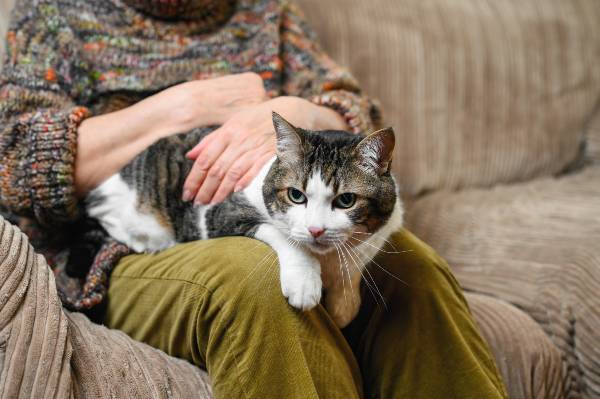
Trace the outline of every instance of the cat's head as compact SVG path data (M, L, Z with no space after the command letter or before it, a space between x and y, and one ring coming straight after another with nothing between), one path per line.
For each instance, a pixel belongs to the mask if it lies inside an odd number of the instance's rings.
M390 172L390 167L395 140L392 128L379 130L367 136L356 135L341 131L327 131L313 132L294 127L279 115L273 112L273 121L277 137L277 156L264 180L263 191L264 201L269 213L277 222L279 229L292 240L301 244L313 252L324 254L344 244L355 246L385 225L392 213L398 199L396 184Z

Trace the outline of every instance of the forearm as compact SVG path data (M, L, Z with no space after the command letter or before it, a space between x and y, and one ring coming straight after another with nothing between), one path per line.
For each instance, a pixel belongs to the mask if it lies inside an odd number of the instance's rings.
M345 120L341 114L330 108L323 106L317 106L318 111L317 116L317 123L316 121L317 129L315 130L348 130L349 128Z
M186 82L166 89L134 105L119 111L87 119L78 129L78 136L75 175L75 188L78 195L82 196L122 168L137 155L157 140L174 134L187 132L197 127L223 124L240 109L248 105L262 102L266 96L261 77L252 73L243 73L219 78Z
M145 100L134 105L115 112L89 118L83 121L78 129L77 149L75 163L74 182L77 196L85 196L88 192L110 176L116 173L128 163L137 155L160 138L177 133L177 124L167 125L164 120L151 101Z
M348 126L345 121L344 117L334 109L327 106L318 105L300 97L292 96L283 96L276 99L273 103L272 110L281 114L289 120L293 124L298 127L315 131L326 130L348 130ZM289 112L295 109L296 112Z

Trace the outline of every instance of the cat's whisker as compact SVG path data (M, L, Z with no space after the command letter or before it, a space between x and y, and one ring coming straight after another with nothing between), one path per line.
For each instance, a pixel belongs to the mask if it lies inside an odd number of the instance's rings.
M270 254L275 256L271 257L265 262L267 267L266 268L269 272L271 268L276 266L279 260L278 255L275 251ZM296 241L291 238L291 235L288 235L288 237L286 237L287 242L292 246L297 246L298 244ZM260 287L264 281L265 279L265 275L271 274L269 273L264 273L259 282L258 286ZM273 277L273 276L277 276L277 273L271 273L272 275L269 280L268 284L270 285L275 277Z
M347 298L345 284L345 277L341 262L341 258L338 246L336 243L333 243L333 246L334 244L338 256L339 262L338 267L339 265L339 269L342 275L342 280L343 290L344 300L347 305ZM351 282L349 278L350 283L351 285Z
M240 287L248 279L253 276L256 271L263 265L266 264L272 260L273 256L277 257L276 256L276 254L272 252L268 252L252 269L244 278L240 283Z
M373 277L370 272L367 268L361 268L358 263L354 261L356 268L360 271L363 276L362 269L364 269L371 280L372 283L374 288L380 297L383 303L385 308L387 309L387 304ZM361 257L356 253L352 247L347 244L341 244L345 246L346 246L348 250L348 253L352 259L351 252L353 252L355 257L359 260L359 263Z
M370 292L377 304L379 304L379 300L375 293L374 287L372 287L371 283L367 277L363 274L361 269L354 264L356 269L360 273L361 277L361 278L365 283ZM347 252L349 257L350 257L350 253L348 249L344 247L345 251Z
M267 270L269 270L269 272L271 268L276 267L278 258L276 256L274 259L273 257L267 266ZM271 275L267 284L270 285L274 282L272 281L277 278L278 273L274 272L276 273L265 273L267 274L271 274Z
M353 287L351 278L350 269L348 263L348 262L344 253L344 249L341 245L344 243L340 242L340 251L342 256L344 260L344 266L348 276L350 288L351 288L352 295L353 299L356 295L354 291L354 287Z
M267 245L264 242L256 239L253 240L257 241L256 245L255 245L249 250L251 251L255 251L256 249L262 245Z
M367 258L368 262L368 263L372 263L376 265L378 267L384 272L393 278L397 280L407 286L410 286L406 282L401 279L390 272L375 261L373 257L369 257L364 254L364 252L360 251L357 246L355 248L356 250L360 252Z
M369 290L369 291L377 303L379 303L379 301L372 287L370 282L365 276L362 272L360 268L355 266L360 274L361 275L361 279L364 280L366 285ZM350 253L349 251L344 244L345 243L341 243L341 248L343 249L342 254L344 254L344 250L347 253L350 258ZM345 263L348 264L348 262ZM345 259L345 254L344 257Z
M248 274L240 283L241 284L243 283L255 273L261 266L262 265L272 261L272 257L275 256L275 258L277 258L277 254L276 253L272 251L268 251L266 255L256 264ZM256 244L258 245L254 247L256 248L261 244Z
M350 238L353 239L370 246L376 249L380 252L387 254L398 254L408 252L412 252L412 250L398 251L387 251L368 242L351 236Z
M399 251L395 246L390 240L385 238L381 236L375 236L372 238L376 239L380 239L382 240L389 245L395 250L393 251ZM363 232L358 231L354 231L352 235L354 234L358 234L373 235L373 233ZM409 252L407 251L406 251L404 252Z

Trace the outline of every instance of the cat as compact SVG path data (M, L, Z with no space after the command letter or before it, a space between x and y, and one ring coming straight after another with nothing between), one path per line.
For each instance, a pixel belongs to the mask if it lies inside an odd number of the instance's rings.
M247 236L266 242L276 253L279 259L281 290L291 306L305 311L320 304L323 288L326 292L324 305L338 326L345 327L356 315L361 303L359 286L364 268L384 245L390 235L402 227L403 209L396 182L390 171L395 138L392 128L379 130L366 136L340 131L310 131L295 127L273 111L273 123L276 134L276 154L261 170L248 187L231 195L221 204L195 206L181 199L182 184L193 163L185 158L185 151L202 139L211 129L206 129L161 140L139 155L123 169L93 190L85 201L88 216L98 220L110 236L138 252L156 252L182 242L226 236Z

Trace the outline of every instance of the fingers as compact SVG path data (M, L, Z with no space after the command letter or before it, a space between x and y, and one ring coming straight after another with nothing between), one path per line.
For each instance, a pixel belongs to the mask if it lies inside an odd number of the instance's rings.
M274 151L270 151L260 156L258 159L257 159L249 170L240 178L234 187L234 192L240 191L247 187L260 171L265 164L274 156Z
M237 146L229 146L210 167L207 172L204 179L201 183L195 197L195 203L200 204L205 204L212 203L214 195L226 176L229 175L233 178L239 179L243 173L243 170L241 173L239 167L233 168L232 167L243 153L243 149ZM204 155L202 153L198 159ZM235 174L239 174L238 178Z
M186 153L186 156L188 159L195 160L201 152L211 144L214 139L216 135L214 133L218 132L218 130L217 130L207 136L199 142L199 143Z
M221 202L232 193L239 180L244 176L258 159L261 155L256 151L252 151L246 153L234 162L227 172L222 180L210 202L213 203L217 203Z
M227 143L222 138L217 140L213 140L199 155L191 169L184 183L182 198L183 201L188 201L196 197L198 190L206 178L213 165L227 147Z

